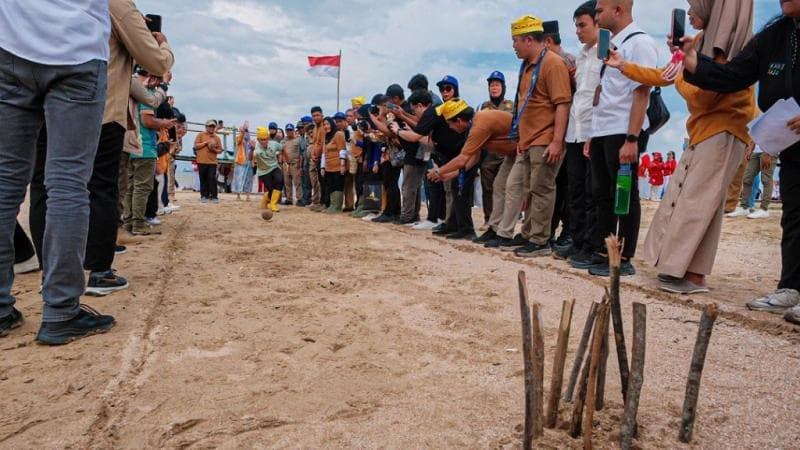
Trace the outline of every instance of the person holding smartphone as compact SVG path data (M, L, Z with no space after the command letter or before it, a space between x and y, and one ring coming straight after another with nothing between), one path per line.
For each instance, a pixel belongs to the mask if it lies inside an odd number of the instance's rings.
M688 294L707 292L706 276L711 273L720 236L723 217L723 205L727 190L751 140L747 125L754 115L754 90L749 88L726 94L701 89L685 80L680 70L680 54L676 53L671 64L664 68L653 68L626 61L620 53L612 50L606 64L630 79L648 86L675 86L678 92L686 101L690 116L687 122L689 146L684 152L660 205L655 214L644 245L645 259L659 270L660 289L673 293ZM753 16L752 1L741 0L735 9L741 13L733 20L727 19L721 8L712 8L712 2L704 0L689 0L691 23L700 33L692 39L692 51L698 51L722 64L740 53L752 28ZM673 13L673 34L683 35L685 15L681 10ZM728 38L741 29L743 34L738 40Z
M782 14L767 25L747 43L739 54L726 64L720 64L702 51L698 52L691 38L684 38L680 43L684 54L685 80L699 87L721 93L730 93L745 89L759 82L758 105L762 111L767 111L780 99L793 98L800 103L800 62L797 57L800 52L800 0L780 0ZM781 253L782 257L782 275L777 290L746 305L751 309L785 314L784 318L789 322L800 324L800 225L800 141L780 152L781 165L780 188L783 204ZM787 129L800 135L800 115L784 124Z

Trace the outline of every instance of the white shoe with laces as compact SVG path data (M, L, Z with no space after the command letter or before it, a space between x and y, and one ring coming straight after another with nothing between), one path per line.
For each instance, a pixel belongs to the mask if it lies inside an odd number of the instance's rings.
M730 218L740 217L749 215L751 212L750 210L737 206L735 210L729 213L725 213L725 217Z
M770 216L769 211L761 209L757 209L756 211L752 212L746 216L749 219L762 219L767 218Z
M437 223L432 222L427 220L417 223L412 226L412 229L417 230L430 230L437 226Z

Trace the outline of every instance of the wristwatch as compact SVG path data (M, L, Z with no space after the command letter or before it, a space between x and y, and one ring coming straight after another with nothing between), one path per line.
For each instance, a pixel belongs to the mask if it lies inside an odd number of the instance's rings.
M628 134L625 139L627 143L637 143L639 138L639 136L632 134Z

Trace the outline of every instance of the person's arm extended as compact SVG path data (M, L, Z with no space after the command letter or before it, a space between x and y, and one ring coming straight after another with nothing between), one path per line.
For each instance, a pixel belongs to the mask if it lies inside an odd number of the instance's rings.
M154 112L150 110L145 110L147 111L142 111L142 123L146 128L151 129L158 130L168 128L174 126L176 121L173 119L168 120L166 119L159 119L154 117Z
M631 108L628 129L628 134L639 136L642 130L650 94L650 87L645 85L637 87L634 91L634 96ZM638 143L626 141L619 153L620 163L636 163L638 160Z
M744 48L739 54L726 64L717 63L707 56L700 54L694 49L691 38L684 38L682 42L685 55L684 60L684 76L687 81L701 88L721 93L732 93L745 89L758 81L760 64L759 45L759 35L756 35Z
M142 82L135 78L131 78L130 95L136 102L148 105L154 108L158 108L166 99L167 95L160 87L150 92L142 83Z
M621 70L622 74L631 80L646 86L657 87L665 87L673 84L673 81L665 80L662 76L665 69L661 68L654 68L642 66L631 62L624 62L620 70Z

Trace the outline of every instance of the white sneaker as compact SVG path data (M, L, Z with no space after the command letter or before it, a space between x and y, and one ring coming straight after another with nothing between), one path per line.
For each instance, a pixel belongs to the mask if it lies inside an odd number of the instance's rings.
M23 274L32 272L37 271L40 269L38 258L34 254L34 256L25 261L20 263L14 264L14 274Z
M432 222L427 220L418 223L413 226L412 229L417 230L430 230L437 226L437 223Z
M167 206L170 208L174 211L178 210L182 207L179 204L172 202Z
M164 208L164 212L167 214L170 214L179 210L180 208L180 206L178 205L174 205L174 206L171 204Z
M160 225L162 222L156 217L154 218L146 219L146 222L151 225Z
M725 214L725 217L732 218L738 217L745 216L749 215L751 212L750 210L737 206L735 210L729 213Z
M368 222L369 222L376 218L380 216L377 214L371 213L361 219Z
M770 214L769 215L769 211L761 209L757 209L757 210L751 213L746 216L748 219L759 219L768 218Z
M422 222L412 222L414 223L409 223L402 225L413 229L413 227L421 223Z
M161 216L170 213L165 210L167 209L162 207L157 210L157 216Z

